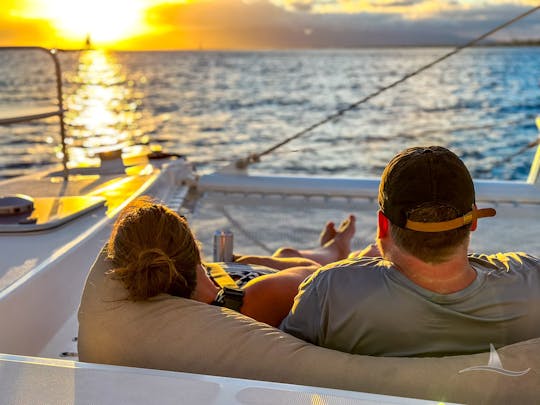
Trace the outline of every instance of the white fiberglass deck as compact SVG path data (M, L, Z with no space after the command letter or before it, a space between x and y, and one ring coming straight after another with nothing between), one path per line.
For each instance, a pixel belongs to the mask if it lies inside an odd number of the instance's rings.
M5 326L0 334L0 353L5 353L59 358L64 351L71 354L76 352L77 321L76 314L87 273L92 263L109 236L114 217L123 206L138 195L146 193L164 201L173 207L178 196L188 188L176 183L176 179L181 179L186 163L179 159L162 168L146 163L133 173L127 175L123 169L116 173L81 175L72 175L66 183L62 177L40 173L0 182L2 194L23 193L35 198L46 197L64 198L74 196L101 197L107 203L51 229L40 229L30 232L21 225L21 232L3 232L0 227L0 318Z
M92 364L61 360L44 359L0 354L0 404L106 404L148 404L152 403L167 404L235 405L294 404L302 405L325 404L331 405L440 404L440 402L303 386L174 372Z

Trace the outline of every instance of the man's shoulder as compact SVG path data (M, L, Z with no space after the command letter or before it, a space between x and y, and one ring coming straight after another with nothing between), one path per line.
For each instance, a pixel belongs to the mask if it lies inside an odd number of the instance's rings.
M495 269L507 271L527 269L535 269L540 270L540 259L532 255L522 252L504 252L506 253L484 254L470 254L469 259L470 261L488 269Z
M362 257L360 258L356 258L346 259L323 266L314 274L313 278L322 279L330 277L339 277L341 276L346 277L353 273L358 277L367 276L378 273L387 268L392 267L392 263L380 257Z

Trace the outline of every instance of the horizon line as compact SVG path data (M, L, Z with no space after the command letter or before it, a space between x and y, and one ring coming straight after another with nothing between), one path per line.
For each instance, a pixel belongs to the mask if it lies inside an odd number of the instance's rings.
M462 45L453 43L439 44L396 44L374 45L342 46L281 47L264 47L242 48L205 48L202 46L190 48L180 48L158 49L153 48L145 49L138 49L93 46L92 48L67 48L45 47L51 49L55 49L64 52L94 51L99 50L115 52L261 52L284 51L306 51L329 50L355 50L372 49L417 48L452 48ZM540 46L540 39L538 40L516 41L501 41L478 44L471 46L471 48L512 47L535 47Z

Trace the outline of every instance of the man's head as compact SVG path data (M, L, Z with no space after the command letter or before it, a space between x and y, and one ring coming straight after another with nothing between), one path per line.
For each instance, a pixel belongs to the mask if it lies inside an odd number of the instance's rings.
M382 175L379 191L379 205L383 214L390 222L390 231L397 246L423 261L434 263L445 261L459 246L463 246L468 240L470 229L475 227L477 218L496 215L493 209L476 210L474 185L470 173L462 161L453 153L447 149L439 146L409 148L400 153L389 162Z

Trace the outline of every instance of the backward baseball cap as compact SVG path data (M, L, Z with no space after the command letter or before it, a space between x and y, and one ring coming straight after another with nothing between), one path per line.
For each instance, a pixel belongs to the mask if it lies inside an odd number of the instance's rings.
M430 146L426 147L412 147L401 152L392 159L386 167L382 175L379 191L378 201L381 211L395 226L421 232L441 232L459 228L469 224L478 218L495 216L496 212L493 208L476 209L474 185L470 173L459 157L449 150L440 146ZM441 205L453 208L456 212L456 217L442 222L417 222L409 219L410 214L415 210L430 205Z

